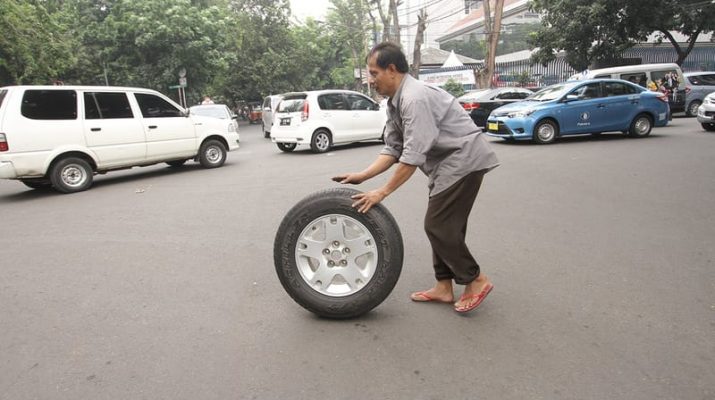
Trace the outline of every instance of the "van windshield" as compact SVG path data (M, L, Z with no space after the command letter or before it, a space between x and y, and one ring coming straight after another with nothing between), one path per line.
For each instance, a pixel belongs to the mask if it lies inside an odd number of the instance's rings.
M298 112L302 111L305 100L305 96L301 97L296 97L284 98L279 104L277 108L277 112L281 113L285 113Z

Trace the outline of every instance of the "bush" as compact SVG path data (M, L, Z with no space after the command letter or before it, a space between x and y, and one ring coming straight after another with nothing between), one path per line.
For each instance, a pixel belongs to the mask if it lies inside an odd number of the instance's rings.
M462 84L458 82L451 78L444 84L443 88L444 90L456 97L458 97L462 96L465 92Z

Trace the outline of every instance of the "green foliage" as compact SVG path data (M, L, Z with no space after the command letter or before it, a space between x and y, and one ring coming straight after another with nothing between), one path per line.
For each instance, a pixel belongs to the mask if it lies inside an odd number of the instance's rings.
M710 3L699 0L624 0L620 1L606 0L585 1L581 0L531 0L532 9L542 15L542 26L530 41L531 45L540 49L532 56L535 62L546 63L554 59L557 51L566 50L566 61L576 70L586 69L593 61L605 61L617 59L623 51L637 42L644 41L653 31L660 31L662 36L674 43L679 54L679 64L686 58L688 50L680 48L668 32L677 31L685 35L690 43L694 42L699 34L713 31L715 27L715 8Z
M526 70L523 70L515 75L516 80L520 87L526 87L529 83L531 80L531 75L530 71Z
M49 84L61 76L64 71L74 62L74 57L71 51L70 38L62 32L55 18L47 12L41 2L10 0L1 0L0 5L0 60L0 84Z
M454 79L451 78L444 84L443 89L454 96L454 97L458 97L462 96L465 92L462 84L454 80Z

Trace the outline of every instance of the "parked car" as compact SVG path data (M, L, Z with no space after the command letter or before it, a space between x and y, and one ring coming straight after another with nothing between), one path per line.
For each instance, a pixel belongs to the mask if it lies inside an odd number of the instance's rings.
M686 95L686 111L689 116L694 116L697 114L699 106L703 103L703 99L709 94L715 91L715 72L711 71L707 71L705 72L690 72L684 74L689 84L689 89Z
M238 116L225 104L214 104L210 105L200 105L192 106L189 110L190 114L226 120L233 124L233 128L237 133L239 130L239 126L237 120Z
M511 87L501 87L503 88L485 89L471 91L459 97L458 100L462 106L470 115L475 124L480 127L485 127L488 116L494 109L507 104L522 100L534 93L526 89Z
M675 74L678 81L678 88L669 91L668 98L671 113L674 113L686 111L686 100L687 84L686 79L680 67L674 63L662 63L658 64L640 64L590 70L572 76L569 80L576 80L605 78L620 79L632 82L646 89L648 81L658 82L668 74Z
M167 97L150 89L97 86L12 86L0 88L0 178L19 180L29 187L38 189L52 187L63 194L87 190L93 183L93 174L165 162L171 166L180 166L190 159L198 161L203 167L214 168L223 166L228 151L239 148L239 135L230 121L191 114Z
M360 93L346 90L322 90L290 93L285 94L276 111L270 137L280 150L287 152L293 151L299 143L310 145L312 151L318 153L327 152L335 144L381 139L387 118L386 111L370 98Z
M530 139L537 143L552 143L558 136L616 131L627 133L634 137L643 137L649 135L653 126L665 126L669 119L669 109L667 97L664 93L650 91L624 80L602 79L580 81L571 81L542 89L525 100L500 107L492 112L487 122L487 135L509 139L526 140Z
M278 104L282 99L284 95L278 94L280 95L270 95L265 97L262 106L263 111L262 116L262 130L265 138L269 138L273 123L274 110L275 110Z
M715 131L715 92L713 92L704 97L702 104L699 107L697 113L697 119L701 124L703 128L708 131Z

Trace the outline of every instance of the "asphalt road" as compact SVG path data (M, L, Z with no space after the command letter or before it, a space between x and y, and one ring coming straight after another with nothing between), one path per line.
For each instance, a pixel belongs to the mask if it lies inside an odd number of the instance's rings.
M468 242L496 288L482 306L469 316L459 316L446 304L412 304L408 294L433 284L429 245L421 227L427 197L426 180L420 173L384 202L400 224L406 251L401 279L388 299L365 317L344 321L321 320L292 302L280 285L272 264L275 231L285 214L302 196L335 185L329 178L335 173L359 170L373 160L380 147L375 143L340 147L319 156L304 149L284 154L260 134L258 126L242 126L242 146L221 169L205 170L193 162L178 171L159 165L98 176L92 190L70 195L36 192L12 181L0 181L0 399L378 399L715 399L715 134L702 131L694 119L676 118L669 127L656 129L648 139L629 139L614 135L563 140L551 145L511 144L491 139L502 165L487 175L469 224ZM387 176L360 185L365 190L377 187Z

